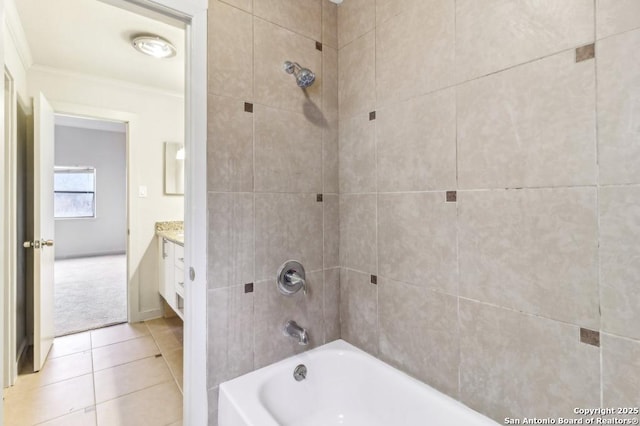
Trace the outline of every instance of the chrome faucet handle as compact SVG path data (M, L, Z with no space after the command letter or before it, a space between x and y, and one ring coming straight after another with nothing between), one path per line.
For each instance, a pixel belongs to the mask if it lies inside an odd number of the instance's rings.
M276 280L277 288L282 294L290 296L302 289L304 294L307 295L306 280L306 276L304 268L300 262L294 260L290 260L281 265L278 271Z
M305 295L307 294L306 285L306 280L299 274L294 270L290 270L285 273L285 279L288 280L291 286L297 288L301 287Z

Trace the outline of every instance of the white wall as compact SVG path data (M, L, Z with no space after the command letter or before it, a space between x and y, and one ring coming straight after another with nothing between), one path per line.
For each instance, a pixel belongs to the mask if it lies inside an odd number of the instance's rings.
M55 259L124 253L126 249L126 133L55 125L55 166L83 166L94 167L96 171L96 218L57 219L55 223Z
M44 93L58 113L64 113L129 121L128 161L129 165L128 188L129 214L129 282L130 300L134 303L130 308L130 320L134 321L160 315L160 301L158 293L157 256L154 226L156 221L184 220L183 196L164 196L163 191L163 141L183 141L184 129L184 98L178 95L119 82L99 79L35 66L28 70L27 76L29 96L33 96L40 92ZM147 186L148 194L146 198L138 198L138 188L142 185Z

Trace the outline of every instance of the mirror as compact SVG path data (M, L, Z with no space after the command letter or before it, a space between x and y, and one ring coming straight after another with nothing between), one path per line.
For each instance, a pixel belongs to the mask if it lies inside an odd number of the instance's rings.
M184 195L184 172L185 154L184 145L180 143L165 142L165 146L164 189L165 195Z

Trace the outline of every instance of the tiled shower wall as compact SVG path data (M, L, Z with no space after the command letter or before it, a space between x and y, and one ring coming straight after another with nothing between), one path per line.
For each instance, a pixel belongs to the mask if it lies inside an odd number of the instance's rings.
M636 0L346 0L338 7L341 336L349 341L499 421L508 416L572 417L574 408L638 406L640 391L640 114L640 2Z
M338 139L337 57L337 9L327 0L213 0L209 2L208 109L208 215L208 378L210 425L216 425L218 385L222 382L339 337L340 329L338 303L339 292ZM308 294L285 297L276 290L275 279L278 267L288 259L299 259L307 270ZM305 91L297 87L294 77L284 73L283 64L287 60L298 62L317 73L316 83ZM310 331L310 345L304 348L282 334L282 325L291 318Z

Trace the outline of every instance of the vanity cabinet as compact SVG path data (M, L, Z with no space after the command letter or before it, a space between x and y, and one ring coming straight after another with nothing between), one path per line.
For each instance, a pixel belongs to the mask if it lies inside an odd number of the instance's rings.
M163 237L158 238L160 259L159 260L159 293L165 299L167 303L176 313L179 317L183 319L184 309L184 279L185 275L184 268L184 247Z

